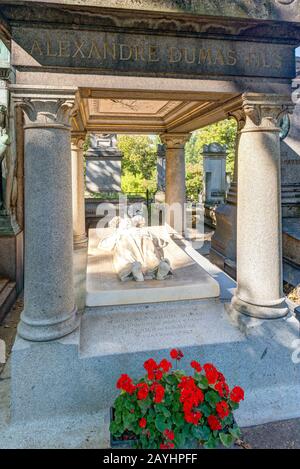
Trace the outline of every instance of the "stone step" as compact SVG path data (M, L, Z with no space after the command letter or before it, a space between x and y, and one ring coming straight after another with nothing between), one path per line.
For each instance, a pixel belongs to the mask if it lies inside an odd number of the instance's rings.
M2 279L4 278L0 279L0 322L2 321L14 303L16 299L17 295L16 290L16 283L7 279Z
M9 279L7 278L0 278L0 293L2 292L9 282Z

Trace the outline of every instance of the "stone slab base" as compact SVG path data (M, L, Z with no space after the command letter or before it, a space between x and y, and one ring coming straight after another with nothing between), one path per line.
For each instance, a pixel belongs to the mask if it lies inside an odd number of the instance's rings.
M226 375L230 387L237 384L245 388L246 397L235 417L241 426L248 426L300 416L299 396L300 390L299 357L299 324L293 316L280 320L262 322L244 334L230 323L223 304L217 300L195 301L121 307L87 309L82 319L81 330L62 339L47 343L31 343L17 338L12 354L12 422L17 422L68 415L92 414L109 408L117 394L115 384L120 374L126 372L136 378L143 373L143 361L151 356L158 360L167 356L171 347L180 347L185 355L181 365L188 370L191 359L198 359L201 363L212 362Z
M107 228L100 230L93 229L89 230L89 246L88 253L86 306L102 306L131 304L209 298L219 297L220 292L219 283L205 271L202 266L173 241L164 227L152 227L148 228L163 239L167 239L168 244L164 250L164 255L170 262L174 274L162 281L154 280L146 280L142 282L129 281L121 282L114 269L112 253L98 248L99 242L111 234L112 230Z

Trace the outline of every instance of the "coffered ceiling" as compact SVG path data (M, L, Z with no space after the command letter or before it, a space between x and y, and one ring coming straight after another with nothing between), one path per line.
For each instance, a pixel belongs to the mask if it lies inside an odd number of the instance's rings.
M168 95L164 100L162 96L144 96L138 97L134 96L122 97L122 95L98 97L86 97L87 93L85 92L80 95L78 107L79 111L73 122L73 131L125 133L152 133L175 132L190 132L210 123L226 118L229 112L240 106L240 96L219 96L214 100L203 95L203 99L198 95L195 100L177 96L172 99Z

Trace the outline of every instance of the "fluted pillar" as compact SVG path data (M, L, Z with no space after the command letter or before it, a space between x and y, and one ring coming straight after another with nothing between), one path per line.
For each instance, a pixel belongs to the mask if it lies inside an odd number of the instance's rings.
M84 136L72 135L71 142L72 173L72 198L73 220L73 235L74 249L78 249L87 246L87 240L85 224L85 203L84 194L85 190L84 179L84 161L83 152Z
M166 222L180 234L184 233L185 223L185 215L184 210L186 199L185 174L185 145L192 134L186 133L166 133L160 136L162 141L166 146L166 194L165 198L166 208Z
M283 293L282 274L282 244L281 211L280 158L280 133L279 122L284 113L291 112L292 104L289 96L247 94L243 96L243 111L245 115L245 125L240 133L238 152L238 195L237 218L237 288L231 303L230 312L263 319L268 319L284 317L288 310Z
M25 339L36 341L46 341L59 338L73 331L78 325L77 310L74 303L73 270L72 188L71 183L71 136L69 122L73 107L73 96L54 97L41 94L39 96L16 100L25 112L25 137L24 146L25 158L25 267L24 308L18 328L19 335Z

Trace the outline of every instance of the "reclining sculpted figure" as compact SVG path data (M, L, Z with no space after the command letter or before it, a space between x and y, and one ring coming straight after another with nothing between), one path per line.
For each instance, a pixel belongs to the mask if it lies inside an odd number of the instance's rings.
M172 273L171 266L169 260L164 257L163 249L167 246L168 242L158 237L145 226L145 220L141 215L137 215L132 218L126 218L114 217L109 224L110 228L115 228L113 234L100 241L99 247L109 251L113 251L113 261L115 269L121 281L133 279L140 282L149 279L163 280Z

